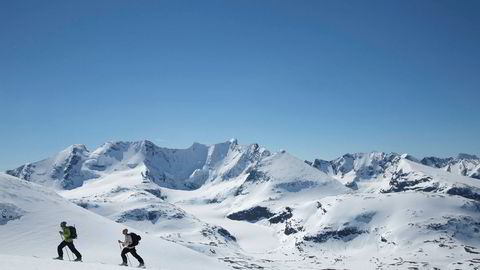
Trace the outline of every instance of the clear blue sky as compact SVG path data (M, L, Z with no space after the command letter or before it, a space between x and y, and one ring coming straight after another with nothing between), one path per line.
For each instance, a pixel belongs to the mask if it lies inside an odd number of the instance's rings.
M330 159L348 152L379 150L384 151L407 152L420 157L426 155L450 156L460 152L480 154L480 1L281 1L229 1L34 1L0 0L0 170L47 157L74 143L83 143L92 149L109 140L132 140L149 139L161 146L186 148L194 141L210 144L236 137L243 144L257 142L273 150L284 149L303 159L323 158Z

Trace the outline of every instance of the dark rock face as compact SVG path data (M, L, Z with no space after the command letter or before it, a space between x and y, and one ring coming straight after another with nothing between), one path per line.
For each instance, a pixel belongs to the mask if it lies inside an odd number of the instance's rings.
M23 165L15 169L11 170L7 170L6 173L13 176L20 178L27 181L30 181L31 177L31 176L34 172L35 168L35 165L33 164L25 164L27 165Z
M468 253L476 254L480 254L480 253L477 249L477 248L470 246L464 246L464 250Z
M269 222L273 224L282 223L289 219L293 216L292 211L293 210L289 207L286 207L284 211L274 216L269 219Z
M474 190L474 188L466 186L462 186L462 187L459 186L455 186L451 188L445 192L450 195L456 195L469 199L480 201L480 194Z
M84 145L76 145L71 148L71 151L67 158L63 162L56 165L53 169L52 178L58 180L61 188L66 189L73 189L82 186L84 180L91 178L96 178L96 176L92 174L86 174L82 173L82 165L88 151Z
M295 228L290 226L286 226L284 232L285 235L290 235L298 232L299 231Z
M301 226L295 225L297 224L292 224L292 222L288 221L285 224L284 234L287 235L295 234L296 233L303 230L303 227Z
M332 165L336 173L341 172L342 176L343 175L349 172L354 169L354 165L353 167L354 161L355 159L353 155L349 153L348 153L344 155L333 164Z
M376 212L368 212L360 215L356 216L354 220L358 222L365 223L370 223L375 215L376 215Z
M354 181L353 181L346 183L345 186L353 190L358 190L358 186L356 182Z
M445 216L443 222L431 223L425 226L428 230L440 231L449 235L456 238L478 238L480 235L480 222L477 220L469 216L454 216L456 217L449 216Z
M323 213L323 214L327 213L327 211L324 207L321 202L317 201L316 204L316 208L321 210Z
M469 201L462 205L462 208L471 211L476 212L480 212L480 202L474 201Z
M255 167L251 167L246 170L247 174L248 173L247 177L242 185L239 186L234 193L234 197L235 196L245 195L248 194L247 190L249 186L253 185L251 184L256 184L264 182L269 181L269 177L263 172L262 171L258 171Z
M161 190L159 189L145 189L145 191L151 194L160 199L164 200L168 197L166 195L162 195Z
M477 179L479 179L480 181L480 168L479 170L470 175L470 177Z
M217 246L219 245L217 244L224 244L228 242L236 242L236 237L235 237L227 230L221 227L217 226L210 226L208 225L201 229L201 234L205 237L211 240L210 245Z
M420 160L420 163L432 167L441 168L446 166L454 159L452 158L441 158L435 157L431 156L433 157L426 157Z
M0 203L0 225L4 225L13 220L19 219L24 215L25 211L12 204L6 203Z
M262 219L269 218L273 217L276 214L271 213L268 209L268 208L260 206L255 207L230 214L226 217L232 220L246 221L254 223Z
M392 178L389 183L390 188L386 190L381 190L381 193L401 192L408 191L415 191L432 192L438 190L438 183L434 182L432 178L428 176L416 176L409 173L403 173L401 169L399 172L392 176ZM427 182L431 182L431 184L427 186L417 186L422 183L426 183Z
M308 163L307 163L323 172L328 174L329 170L332 170L333 172L333 166L331 162L329 161L319 159L315 159L313 163L312 162Z
M322 243L326 242L331 239L336 240L341 240L345 242L351 241L352 240L358 236L364 233L369 233L366 231L362 231L355 227L348 227L338 230L330 230L332 229L327 227L325 230L316 235L308 235L304 236L303 240L318 243Z
M81 161L81 157L77 155L72 155L67 162L67 165L64 170L65 175L64 178L67 179L71 178L77 164Z
M161 218L170 220L173 219L181 219L185 217L185 213L181 212L168 213L168 212L157 209L154 206L149 208L140 208L127 211L123 212L123 214L118 218L117 218L116 222L123 223L129 220L139 221L143 221L148 220L154 224Z
M223 228L217 228L217 232L225 238L233 241L236 241L236 239L232 234L231 236L230 232Z
M82 201L72 201L72 202L81 207L85 209L87 209L98 208L99 206L98 204Z
M302 190L314 187L318 185L316 182L305 180L307 181L301 180L297 180L299 181L292 182L282 183L275 185L276 190L277 189L281 189L290 192L298 192Z
M245 171L248 173L247 178L246 178L244 183L238 187L234 194L234 196L244 195L248 193L246 191L250 185L261 183L265 182L270 181L270 177L264 172L260 171L254 166L249 168Z
M115 194L124 192L129 191L129 189L125 187L118 186L114 188L113 188L109 191L110 193Z
M269 180L268 176L266 176L264 172L259 171L255 169L252 169L248 175L245 181L246 182L260 182L267 181Z

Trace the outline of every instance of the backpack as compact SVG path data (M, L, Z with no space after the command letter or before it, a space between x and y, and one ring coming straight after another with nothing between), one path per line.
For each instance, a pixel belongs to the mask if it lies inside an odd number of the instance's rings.
M136 246L138 245L140 240L141 240L141 236L138 235L134 233L130 233L131 239L132 237L132 242L131 246Z
M70 231L70 238L72 239L76 239L77 237L77 232L75 227L73 226L68 226L68 228Z

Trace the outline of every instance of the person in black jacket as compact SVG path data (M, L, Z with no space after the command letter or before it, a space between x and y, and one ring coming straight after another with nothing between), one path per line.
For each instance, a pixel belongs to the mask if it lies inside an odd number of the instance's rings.
M139 267L144 267L144 262L143 260L136 252L135 246L138 244L138 241L134 241L132 237L133 233L129 234L127 229L125 229L121 232L125 235L125 239L124 241L118 240L119 243L123 245L123 249L121 253L121 255L123 262L119 265L124 266L128 266L126 254L130 253L137 259L139 263ZM139 237L136 234L135 237Z

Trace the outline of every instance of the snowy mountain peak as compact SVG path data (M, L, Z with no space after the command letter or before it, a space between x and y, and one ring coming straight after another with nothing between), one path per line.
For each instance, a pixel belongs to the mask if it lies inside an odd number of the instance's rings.
M475 155L461 153L455 158L451 157L445 158L431 157L433 156L423 158L420 162L421 163L428 166L442 169L448 172L470 177L480 179L480 159Z
M77 152L88 152L88 151L87 147L83 144L75 144L73 145L72 145L65 149L64 151Z
M74 165L81 159L87 156L88 156L89 152L85 145L81 144L76 144L68 147L57 154L54 158L54 162L56 166L63 166Z
M249 166L263 158L270 155L269 151L257 144L253 144L246 146L239 145L236 139L208 146L197 142L185 149L171 149L157 146L149 140L135 141L112 141L104 144L92 152L88 151L84 145L73 145L51 158L22 166L16 169L7 171L11 175L30 181L63 189L71 189L81 186L85 180L98 178L116 171L128 171L139 167L142 181L150 181L160 186L176 189L195 189L221 175L226 179L239 174Z
M348 153L336 159L329 161L317 159L313 162L312 166L337 179L346 184L358 181L364 179L372 179L384 174L388 167L398 161L401 157L395 153L371 152L369 153L356 153L352 154Z
M82 185L84 177L82 173L82 165L90 154L85 145L77 144L68 147L52 157L38 162L26 164L15 169L6 171L6 173L28 181L36 182L46 186L59 187L63 189L71 189ZM96 175L88 174L88 178L94 178Z
M416 163L420 163L431 167L438 168L451 173L480 179L480 160L476 159L474 155L461 154L458 158L449 158L427 157L420 160L408 154L404 154L400 155L395 153L371 152L369 153L362 153L346 154L334 160L328 161L317 159L312 163L307 163L333 177L343 183L348 187L355 189L364 189L372 191L376 191L384 189L389 186L398 184L399 175L405 175L399 165L406 160ZM415 183L420 178L410 183Z
M231 138L229 141L230 144L233 145L237 145L238 144L238 140L235 138Z
M419 162L419 160L415 157L407 153L405 153L401 155L401 158L404 159L411 160L409 161Z

